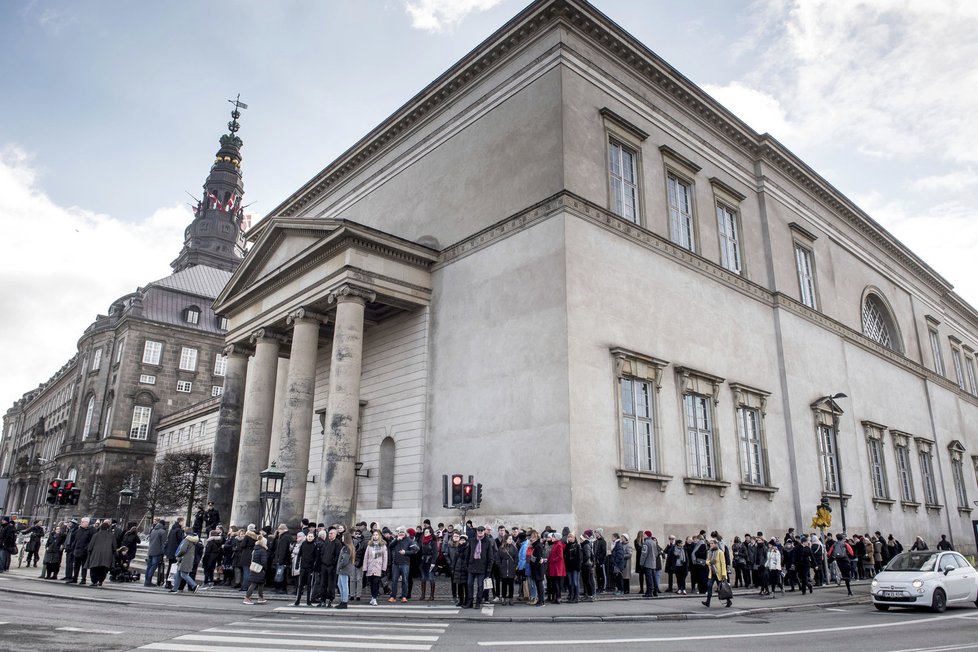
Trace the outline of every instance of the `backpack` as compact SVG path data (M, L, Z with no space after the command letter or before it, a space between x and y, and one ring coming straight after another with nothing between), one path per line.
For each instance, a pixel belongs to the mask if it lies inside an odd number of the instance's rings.
M849 559L849 555L846 549L848 545L843 541L838 541L832 546L831 555L831 559Z

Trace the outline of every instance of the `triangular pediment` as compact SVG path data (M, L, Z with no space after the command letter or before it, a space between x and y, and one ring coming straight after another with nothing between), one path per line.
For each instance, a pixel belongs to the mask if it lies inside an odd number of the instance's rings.
M344 222L332 220L319 220L288 218L272 218L262 226L262 230L254 244L239 267L215 302L215 307L220 312L219 307L229 299L268 279L287 271L291 267L298 265L316 246L342 226Z

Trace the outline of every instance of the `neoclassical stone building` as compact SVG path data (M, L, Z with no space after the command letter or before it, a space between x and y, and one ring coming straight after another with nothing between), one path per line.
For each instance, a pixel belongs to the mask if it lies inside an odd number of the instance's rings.
M55 376L19 399L5 415L1 476L10 482L4 509L43 519L48 513L46 483L57 477L74 480L82 491L79 504L69 510L77 514L104 512L116 506L118 492L126 485L138 493L140 481L150 478L157 444L156 427L161 417L220 395L223 390L225 361L222 352L227 323L211 305L243 258L241 140L237 135L239 113L236 106L228 134L221 137L219 151L204 185L204 196L185 232L184 246L172 264L173 273L118 299L85 330L78 342L78 353Z
M807 527L822 495L845 507L849 532L891 532L899 537L951 535L960 548L974 550L971 513L978 490L978 389L975 378L978 314L931 268L769 134L758 134L583 0L542 0L533 3L278 206L251 234L255 245L214 306L230 319L228 370L217 437L211 495L240 523L257 520L258 472L272 460L287 473L282 519L376 520L392 525L452 517L441 506L441 474L473 474L485 489L480 519L497 522L685 534L707 527L733 534Z

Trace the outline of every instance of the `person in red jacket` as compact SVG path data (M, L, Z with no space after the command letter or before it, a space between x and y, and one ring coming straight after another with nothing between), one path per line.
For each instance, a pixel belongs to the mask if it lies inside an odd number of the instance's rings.
M551 534L551 542L552 542L548 556L548 579L547 584L548 596L548 600L554 604L559 604L561 596L563 582L566 576L566 571L564 557L564 545L562 541L553 534Z

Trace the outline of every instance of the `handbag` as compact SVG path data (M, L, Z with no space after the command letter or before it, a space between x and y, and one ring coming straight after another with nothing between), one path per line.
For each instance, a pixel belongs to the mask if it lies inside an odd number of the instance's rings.
M264 569L263 565L253 561L249 566L249 570L253 573L262 573Z
M489 576L484 579L483 585L483 589L490 590L494 587L493 586L492 580Z
M282 564L277 565L274 577L274 581L277 583L283 582L285 578L285 566L286 565Z
M732 589L728 580L724 580L719 583L718 592L718 598L722 600L728 600L732 598Z

